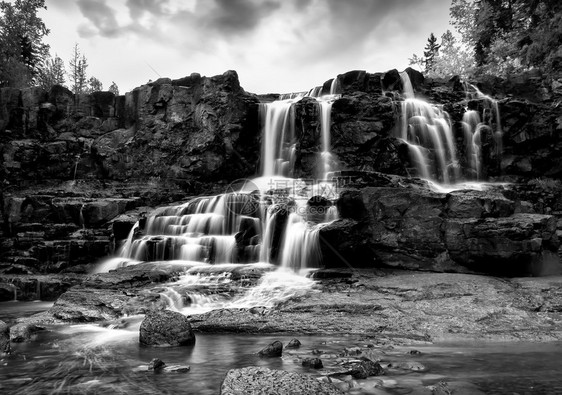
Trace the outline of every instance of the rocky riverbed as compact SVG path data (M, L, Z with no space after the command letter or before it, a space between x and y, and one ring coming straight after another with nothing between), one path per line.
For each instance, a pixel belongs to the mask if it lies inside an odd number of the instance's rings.
M391 270L343 270L322 270L312 273L314 284L305 294L286 300L274 307L257 305L247 308L219 308L202 314L190 315L190 321L196 331L210 333L242 333L263 334L286 333L323 335L332 334L349 334L391 339L402 342L483 339L494 341L554 341L562 339L562 293L561 289L562 277L518 278L499 278L479 275L450 273L427 273ZM190 267L163 263L145 263L87 277L80 286L74 287L62 295L48 312L22 320L33 324L99 322L118 319L126 314L143 313L152 308L161 309L168 307L159 293L163 288L157 284L173 280L187 269L187 273L206 273L196 266ZM273 268L266 266L242 265L230 270L232 282L200 292L232 298L247 291L249 286L259 284L259 277Z
M224 379L221 394L241 394L275 383L272 394L290 390L296 393L368 393L385 394L408 390L423 394L464 393L470 394L485 393L477 384L486 383L493 388L505 384L505 378L462 377L436 362L449 352L487 343L496 352L503 352L498 343L531 350L530 343L556 346L562 338L562 277L504 278L458 273L429 273L384 269L344 270L314 270L309 274L310 284L292 296L278 298L275 304L264 297L260 306L258 292L251 307L237 307L235 302L201 314L187 314L197 341L180 354L164 351L142 352L165 360L171 369L160 374L171 374L181 361L176 355L194 353L193 347L213 348L205 338L217 336L250 343L231 362L212 374ZM15 363L27 348L50 333L98 333L94 340L87 338L73 352L83 353L102 352L93 363L89 374L69 365L67 373L72 377L66 388L83 389L81 382L98 377L101 372L112 377L112 370L123 372L123 363L132 366L129 356L104 355L111 349L138 347L138 315L173 307L164 295L167 287L188 276L199 276L198 294L225 301L240 301L274 275L283 276L271 265L196 266L183 263L146 262L105 273L90 275L62 295L47 311L10 322L12 339L12 356L7 365ZM22 382L6 380L14 389L29 390L34 393L55 384L49 379ZM146 376L146 366L130 372L146 384L138 393L150 393L157 384ZM197 378L208 361L176 371ZM259 351L275 340L283 342L277 353L258 355ZM91 388L109 392L118 381L101 381ZM209 280L220 272L226 273L229 280L218 283ZM170 377L162 388L172 389L178 379ZM524 379L521 384L507 384L507 388L524 388L528 383ZM457 344L449 351L441 351L442 344ZM300 339L301 346L289 342L294 337ZM208 385L216 393L218 382ZM269 285L270 295L276 292L275 286Z

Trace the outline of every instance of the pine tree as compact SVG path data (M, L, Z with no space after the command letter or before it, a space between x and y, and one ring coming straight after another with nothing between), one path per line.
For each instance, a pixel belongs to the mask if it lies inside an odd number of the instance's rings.
M435 58L438 56L439 52L440 44L437 44L437 39L433 33L431 33L428 39L428 43L426 44L424 53L425 61L425 69L428 74L433 71L434 67Z
M77 95L85 92L87 85L87 77L86 70L88 65L87 60L84 54L82 54L77 43L76 43L73 49L72 57L69 63L70 68L69 72L72 84L71 89L73 93Z
M0 1L0 86L23 87L33 85L40 65L48 55L49 46L43 43L43 39L49 32L41 18L37 15L40 9L46 9L45 0L17 0L13 1Z

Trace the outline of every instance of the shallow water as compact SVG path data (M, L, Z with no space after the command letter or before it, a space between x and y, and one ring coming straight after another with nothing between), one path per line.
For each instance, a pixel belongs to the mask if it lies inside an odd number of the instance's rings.
M345 347L371 347L376 340L348 336L330 337L297 335L303 346L297 350L285 351L283 358L260 359L255 353L274 340L280 340L286 344L293 336L258 336L226 334L197 334L196 344L191 347L161 349L140 347L138 343L138 329L143 316L123 318L121 329L105 327L90 324L49 327L30 343L12 344L13 354L0 359L0 393L5 394L99 394L174 394L179 393L202 394L218 394L223 377L229 369L255 365L321 376L324 369L314 370L302 368L299 358L313 356L313 350L323 360L325 368L335 367ZM388 368L386 375L357 381L353 394L405 394L442 381L472 383L488 394L562 394L562 378L558 372L562 358L562 343L535 344L523 343L444 343L436 345L418 345L414 347L374 347L383 354L381 364L385 366L407 361L414 361L424 365L428 371L417 372ZM0 319L9 320L48 308L52 303L32 302L9 302L0 304ZM189 365L192 369L186 373L156 373L147 370L147 363L154 358L160 358L168 365ZM412 349L420 350L421 354L410 355Z

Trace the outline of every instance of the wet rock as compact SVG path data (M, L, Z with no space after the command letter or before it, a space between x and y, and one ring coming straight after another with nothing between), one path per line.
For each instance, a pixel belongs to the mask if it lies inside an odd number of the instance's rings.
M317 358L304 358L302 361L302 366L315 369L319 369L323 368L323 364L321 359Z
M158 358L155 358L151 360L148 365L148 370L152 370L156 372L156 371L160 371L166 367L166 365L162 360Z
M414 371L423 372L427 371L428 369L426 366L421 363L414 361L403 361L399 362L394 362L388 365L389 368L397 369Z
M286 344L285 348L290 349L295 349L300 347L301 346L301 342L298 339L294 338L295 339L291 339L287 345Z
M55 319L67 322L82 323L117 319L125 313L124 309L130 297L120 291L104 289L103 290L91 288L77 288L75 287L62 294L49 311L49 312Z
M261 357L282 357L283 343L279 341L274 341L274 342L265 347L257 353Z
M169 366L165 366L163 370L164 372L171 373L186 373L190 371L190 366L188 365L171 365Z
M330 383L320 381L310 376L296 373L270 369L261 367L248 367L239 369L233 369L227 372L226 376L221 386L220 395L244 395L254 393L260 393L272 395L283 395L287 394L304 395L330 395L343 394L343 392Z
M366 358L362 358L357 361L344 362L342 366L344 369L334 375L338 376L343 375L350 375L356 379L364 379L371 376L377 376L384 375L385 372L383 368L378 362L374 362Z
M0 354L4 353L5 354L10 353L10 329L8 325L4 322L0 320Z
M140 344L145 346L160 347L189 346L195 344L195 337L189 321L185 316L179 313L165 310L163 311L153 311L148 313L141 324L139 334L139 340Z
M32 341L36 337L36 333L44 329L44 328L29 323L21 322L23 323L18 323L14 325L10 328L10 340L15 343L28 342Z

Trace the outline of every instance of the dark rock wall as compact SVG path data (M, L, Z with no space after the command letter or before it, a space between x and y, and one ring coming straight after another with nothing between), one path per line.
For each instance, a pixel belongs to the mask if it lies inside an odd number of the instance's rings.
M411 183L400 177L366 174L367 180L363 185L349 186L342 189L338 203L340 219L320 230L324 262L329 267L355 267L389 266L419 270L486 273L507 276L558 274L562 272L558 255L560 243L556 216L536 213L529 203L508 199L509 191L501 188L488 191L457 191L449 193L436 193L421 184Z
M218 180L228 180L254 175L259 151L258 99L253 95L248 94L240 87L236 73L230 70L222 75L208 78L195 74L179 80L161 79L135 89L124 96L116 97L111 92L98 92L74 97L67 89L57 86L47 93L38 88L31 88L21 91L3 87L0 93L0 127L2 162L0 173L5 183L19 186L45 179L67 180L77 178L86 178L112 180L163 178L174 180L184 185L194 182L208 183Z
M35 87L23 90L0 88L0 169L2 210L0 269L13 273L39 273L72 270L73 265L91 263L113 250L112 220L128 210L177 200L206 192L222 192L233 179L253 176L258 172L261 137L258 96L246 93L240 86L235 72L231 71L211 78L194 74L178 80L162 78L118 97L108 92L76 96L59 85L47 92ZM354 264L380 264L431 270L471 270L504 273L511 263L514 273L539 273L539 261L550 261L557 248L557 237L562 235L562 205L559 180L562 176L562 82L528 72L505 81L489 79L473 83L483 92L497 99L502 121L503 149L501 156L484 144L485 175L491 179L519 182L501 198L458 193L440 194L392 185L368 182L354 189L346 189L338 203L341 219L323 230L323 238L332 248L324 253L328 266L345 264L337 255ZM358 70L337 76L342 96L333 103L331 119L331 150L340 170L378 172L401 175L411 174L408 150L393 134L399 126L402 84L398 70L374 74ZM482 110L482 101L468 100L461 79L429 80L413 69L407 69L417 96L442 105L449 114L460 151L463 147L461 121L465 108ZM320 109L315 99L305 98L294 106L297 143L296 177L315 177L321 142ZM129 219L119 234L126 234L132 223ZM322 86L327 94L332 80ZM556 179L550 185L543 177ZM83 191L81 182L90 183Z
M206 191L223 192L230 180L255 175L258 161L260 140L257 97L242 90L234 70L209 78L194 74L178 80L160 79L118 97L107 91L75 96L67 89L56 85L48 93L39 88L20 90L5 88L0 89L0 176L1 182L0 273L48 273L73 270L83 271L91 264L113 252L115 245L112 234L112 220L128 210L175 201Z
M501 155L495 152L490 135L483 135L483 149L484 177L494 179L527 180L538 177L562 178L562 81L529 72L514 76L508 80L486 79L471 82L485 94L497 100L503 134ZM395 69L384 73L371 74L364 71L352 71L338 76L342 97L334 102L332 109L332 151L336 156L341 170L379 171L390 174L408 175L413 173L407 147L392 136L399 125L402 84L399 74ZM491 113L490 102L467 98L466 85L457 77L446 80L425 79L421 73L408 67L408 73L417 96L435 104L441 104L449 114L462 166L466 165L462 155L464 143L461 121L466 108ZM310 176L310 159L304 163L301 171ZM296 128L306 119L300 119L297 114ZM309 123L308 128L315 127Z

